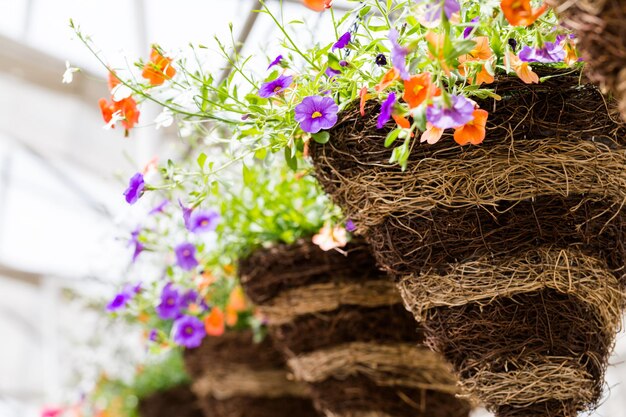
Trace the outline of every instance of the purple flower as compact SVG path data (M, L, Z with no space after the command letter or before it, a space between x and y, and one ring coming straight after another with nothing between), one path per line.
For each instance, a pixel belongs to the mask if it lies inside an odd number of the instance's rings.
M356 227L354 223L351 219L348 219L345 224L345 227L346 231L350 232L354 232L356 229Z
M396 100L395 93L391 92L385 101L382 103L380 113L377 122L377 128L379 129L383 128L386 123L391 117L393 106Z
M263 98L268 98L273 96L281 92L285 89L290 86L293 80L293 76L286 76L282 75L274 80L265 83L261 86L259 90L258 95Z
M151 342L156 342L158 339L158 331L155 329L151 329L148 336L148 340L153 341Z
M337 121L337 117L338 107L334 100L330 97L318 96L308 96L303 99L302 102L295 107L295 119L299 122L301 127L305 132L316 133L323 129L328 129L334 126Z
M187 348L196 348L200 345L206 334L203 323L196 317L185 315L176 320L173 325L172 332L174 342Z
M195 257L195 253L196 249L194 245L190 243L186 242L180 244L175 248L175 252L177 260L177 264L184 270L189 271L193 269L198 266L198 262Z
M131 232L131 237L128 242L128 246L134 245L134 249L132 258L132 262L135 262L140 253L144 250L144 246L139 240L139 235L141 230L139 226L136 229Z
M449 108L444 108L441 103L427 107L426 114L427 121L433 125L442 129L446 129L461 126L473 120L473 116L474 106L470 100L462 96L451 95L450 98L453 105Z
M166 320L171 319L175 319L180 316L181 304L180 300L181 298L180 293L175 289L171 283L168 283L163 289L160 298L160 302L155 309L160 318Z
M431 0L429 4L426 6L425 15L425 19L430 22L436 21L441 18L442 14L442 9L448 19L450 19L453 14L460 11L460 6L457 0ZM430 0L416 0L417 3L422 3Z
M136 203L138 199L142 196L145 186L144 178L141 173L137 173L130 178L128 188L124 191L123 195L124 195L127 203L132 205L132 204Z
M171 202L167 199L165 199L162 201L149 212L148 215L155 215L155 214L164 212L165 207Z
M392 44L391 57L392 66L398 70L402 79L405 80L409 79L410 77L406 67L406 57L409 51L408 48L402 47L398 42L399 34L397 30L392 28L389 33L388 37Z
M199 304L201 300L198 292L192 289L191 289L185 293L182 297L180 303L182 308L186 308L191 304Z
M345 67L349 66L349 64L346 60L342 60L338 62L341 67Z
M525 45L521 50L518 56L523 62L556 63L561 62L565 59L565 52L563 46L560 42L545 42L543 47L535 49Z
M474 29L475 27L475 25L469 25L464 29L463 34L463 38L468 38ZM479 21L479 17L477 16L471 20L471 23L476 23Z
M387 60L384 54L381 53L376 56L375 61L376 65L377 65L380 67L387 65Z
M129 284L124 286L122 290L114 296L112 300L107 304L106 309L109 312L114 312L123 309L134 296L139 292L140 288L140 284L135 286Z
M188 230L194 233L199 233L211 231L215 230L220 219L220 215L216 211L212 210L207 211L205 210L200 210L192 213L191 214L187 222L186 226Z
M283 57L282 55L278 55L269 65L267 68L268 70L273 67L273 66L278 65L281 63Z
M191 213L193 212L193 208L188 207L184 206L181 200L179 198L178 202L183 212L183 217L184 223L186 228L189 229L189 224Z
M332 47L332 50L345 48L349 43L351 40L351 36L350 32L345 32Z
M334 69L330 67L327 67L325 71L325 75L330 79L331 79L342 72L341 71Z

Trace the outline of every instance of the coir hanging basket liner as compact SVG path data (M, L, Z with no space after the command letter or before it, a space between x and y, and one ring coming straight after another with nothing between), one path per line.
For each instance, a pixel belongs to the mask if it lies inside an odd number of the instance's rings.
M174 416L181 417L203 417L204 415L201 409L198 401L188 385L183 385L164 391L156 392L147 397L140 400L139 405L139 415L142 417L170 417Z
M463 417L469 415L470 403L455 397L458 389L450 367L441 357L423 346L423 333L404 307L394 283L378 269L364 242L352 242L345 248L346 254L333 251L324 252L307 240L291 245L283 245L257 251L240 263L241 282L247 294L267 318L274 342L285 354L296 379L309 383L317 406L328 417Z
M546 70L539 74L550 78L538 85L525 85L518 78L499 76L493 86L501 101L483 100L478 103L490 113L485 141L481 146L459 147L447 134L435 145L414 143L406 172L388 161L392 151L383 146L388 129L376 129L377 104L369 104L365 118L354 108L343 112L327 144L311 146L318 179L370 243L379 263L396 278L405 304L424 327L427 343L447 357L461 377L461 384L500 416L570 416L594 407L602 391L604 373L623 305L626 180L626 131L620 123L614 103L607 102L595 85L580 83L580 74Z
M578 41L578 47L582 53L582 57L585 62L586 73L593 82L597 82L602 88L607 89L614 93L617 100L622 118L626 121L626 24L626 0L547 0L554 7L563 25L573 30Z
M199 348L185 351L185 365L193 380L192 389L199 399L205 417L291 417L295 416L312 417L319 415L315 410L310 399L310 395L306 386L290 380L283 357L273 346L268 337L260 343L254 343L251 331L232 331L220 337L206 337Z

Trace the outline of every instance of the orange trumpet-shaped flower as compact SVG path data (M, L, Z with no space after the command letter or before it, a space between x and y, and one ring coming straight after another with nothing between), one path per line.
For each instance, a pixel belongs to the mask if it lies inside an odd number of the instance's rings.
M205 329L207 334L211 336L220 336L224 334L225 328L225 319L224 314L221 309L217 307L213 307L210 313L204 320Z
M112 120L115 113L119 112L121 119L120 120L126 131L132 129L138 121L141 112L138 110L136 101L132 97L128 97L117 102L114 101L110 102L103 98L99 99L99 106L105 123L110 123Z
M331 7L332 3L333 0L303 0L303 4L310 9L316 11L320 12Z
M244 311L248 308L247 304L242 288L238 284L231 292L228 299L228 306L236 312L240 312Z
M434 144L438 142L441 138L444 130L429 123L427 123L427 129L421 134L420 142L426 142L429 144Z
M415 108L428 99L441 94L440 89L435 86L432 82L430 73L425 72L421 74L415 75L404 81L404 85L405 91L403 97L404 101L408 103L411 108Z
M406 129L410 129L411 125L410 121L406 118L402 116L394 114L392 114L392 117L399 127Z
M112 91L116 86L120 84L120 80L117 78L116 74L112 71L111 70L108 74L108 85L109 91Z
M142 73L142 77L148 79L151 85L155 86L162 85L164 81L172 78L176 73L176 69L171 64L172 60L160 54L154 47L151 52L150 59L144 66Z
M226 307L225 318L226 325L232 327L236 325L238 321L238 312L233 309L229 306Z
M368 89L367 87L363 87L359 92L360 102L360 114L361 116L365 116L365 107L366 103L371 97L372 96L366 93L368 93Z
M488 112L481 109L476 109L473 113L474 119L464 125L457 128L454 133L454 139L458 144L463 146L470 144L477 145L483 142L486 134L486 123L488 116Z
M540 7L533 10L530 3L530 0L501 0L501 7L505 17L512 26L529 26L535 22L547 9L547 6L544 2Z
M442 68L446 75L450 75L450 68L446 62L444 52L445 34L438 34L429 30L424 37L429 45L429 56L431 59L435 59L439 61Z
M486 36L479 36L474 38L475 46L468 54L459 57L459 73L465 77L469 69L468 68L467 62L488 61L492 59L493 53L490 47L489 40ZM483 83L489 84L494 81L494 76L487 69L486 65L483 64L480 70L475 77L469 78L469 82L473 84L480 85Z
M390 68L383 76L380 82L374 88L378 93L384 90L400 78L400 72L394 67Z
M523 81L528 84L539 83L539 78L537 74L533 72L528 62L524 62L516 55L512 52L509 51L505 57L505 64L508 64L517 74L519 78Z

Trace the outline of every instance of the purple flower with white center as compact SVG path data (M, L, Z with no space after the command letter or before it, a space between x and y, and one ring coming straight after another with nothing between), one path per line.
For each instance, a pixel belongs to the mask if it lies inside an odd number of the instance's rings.
M278 55L269 65L267 68L268 70L274 66L280 64L283 58L283 56L282 55Z
M396 100L395 92L391 92L387 98L382 104L379 116L377 120L377 128L379 129L383 128L387 121L391 118L393 106Z
M191 243L186 242L178 245L175 249L175 254L177 259L177 263L183 270L190 271L198 266L198 262L195 256L196 247Z
M125 308L128 303L139 291L136 286L129 285L125 286L120 292L115 295L107 305L105 309L109 312L115 312Z
M352 220L350 219L348 219L345 224L345 227L346 231L350 232L354 232L356 230L356 226Z
M406 67L406 57L409 52L408 48L403 47L398 43L399 33L396 29L392 28L389 33L388 37L392 44L391 56L391 60L393 67L397 69L400 73L400 77L404 80L408 80L410 76Z
M175 319L180 316L181 304L181 297L179 291L173 287L172 283L168 283L162 290L160 298L160 302L155 309L157 313L160 318L166 320L171 319Z
M123 194L127 203L132 205L137 202L142 195L145 187L145 183L143 175L140 173L136 173L130 178L128 187Z
M203 323L197 317L185 315L176 320L173 325L172 331L174 343L187 348L196 348L200 345L206 334Z
M545 42L543 48L532 48L528 46L523 47L518 55L521 61L528 62L551 63L555 63L562 62L565 58L566 54L562 43L558 42Z
M450 95L452 106L448 108L442 106L443 103L441 101L433 106L429 106L426 110L426 115L427 121L433 125L442 129L446 129L461 126L473 120L473 116L474 106L472 102L463 96Z
M201 233L215 230L220 219L220 215L216 211L212 210L198 210L191 213L186 226L188 230L194 233Z
M139 226L136 229L131 232L131 237L128 242L128 246L134 245L134 249L132 258L132 262L134 263L139 255L144 249L144 245L139 241L139 235L141 230Z
M164 199L147 214L150 215L154 215L158 213L163 213L166 206L169 205L170 201L168 199Z
M300 127L306 132L312 133L316 133L323 129L328 129L334 126L337 121L337 117L338 107L334 100L330 97L320 96L308 96L303 99L302 102L295 107L295 119L300 123Z
M268 98L280 93L290 86L293 80L293 76L286 76L282 75L274 80L265 83L259 88L258 95L263 98Z
M429 3L426 7L425 14L425 19L430 22L433 22L440 19L442 16L442 11L446 16L449 20L453 14L460 11L460 6L458 0L420 0L416 0L417 3L422 3L426 1L429 1Z
M463 34L463 38L468 38L474 29L475 29L475 25L471 24L473 25L469 25L464 29ZM479 21L479 17L477 16L471 20L471 23L476 23Z
M350 32L345 32L332 47L332 50L345 48L350 42L351 40L351 36Z

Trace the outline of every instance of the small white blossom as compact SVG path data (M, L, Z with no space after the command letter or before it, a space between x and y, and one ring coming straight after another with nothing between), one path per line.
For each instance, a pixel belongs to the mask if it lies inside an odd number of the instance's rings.
M69 84L73 81L73 75L74 73L79 71L79 68L71 67L69 61L65 61L66 69L63 75L62 79L62 83Z
M103 125L103 129L108 130L112 129L117 122L123 120L124 120L124 118L120 110L119 110L112 114L112 117L110 121L104 126Z
M171 126L174 120L173 115L173 114L169 109L165 108L164 108L162 112L156 117L154 121L156 125L155 127L158 131L161 127L167 127Z
M116 85L111 91L112 99L114 102L118 102L123 100L131 96L132 92L132 89L125 85L120 83L120 84Z

